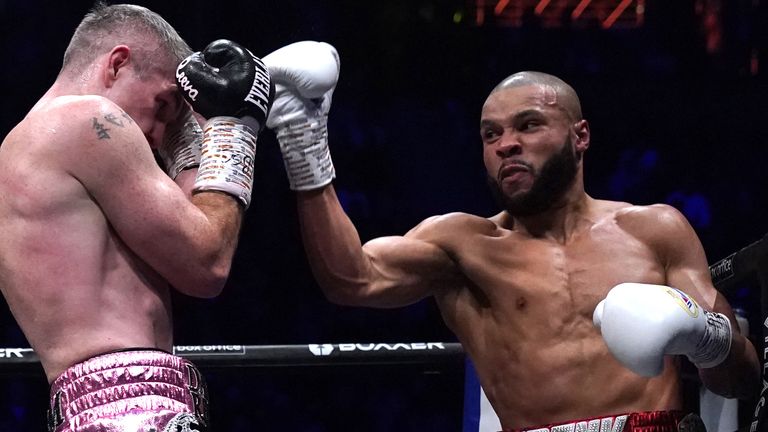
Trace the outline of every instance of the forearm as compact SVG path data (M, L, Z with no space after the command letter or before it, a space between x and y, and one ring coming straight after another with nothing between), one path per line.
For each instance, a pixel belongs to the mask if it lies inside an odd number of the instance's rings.
M356 295L369 281L371 269L370 261L364 252L357 230L341 206L331 184L320 189L297 193L297 207L304 245L310 266L316 279L327 296L334 301L345 302L345 298Z
M197 262L186 264L186 269L180 269L177 275L180 280L174 287L182 293L197 297L209 298L220 294L229 275L231 264L237 245L244 212L243 207L236 198L220 192L198 192L191 197L191 202L203 213L203 219L195 234L197 238L192 246L197 248L196 258Z
M741 334L734 334L729 355L723 363L713 368L700 369L699 375L706 387L710 390L725 397L747 399L754 397L760 390L760 370L761 366L755 349L751 342Z

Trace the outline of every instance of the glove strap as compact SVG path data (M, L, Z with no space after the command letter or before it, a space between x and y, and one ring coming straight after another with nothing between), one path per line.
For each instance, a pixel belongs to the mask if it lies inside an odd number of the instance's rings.
M201 144L203 140L203 131L193 116L189 115L182 127L170 134L163 145L158 152L163 161L167 174L174 180L181 171L191 168L196 167L200 165L201 151Z
M732 340L732 330L730 321L724 314L704 311L707 321L705 332L703 336L696 346L694 353L688 356L692 363L698 368L711 368L716 366L723 362L729 354Z
M318 118L297 120L277 129L276 134L283 156L284 163L291 189L297 191L302 191L320 188L330 183L335 177L335 169L332 162L328 145L327 114Z
M207 122L203 134L202 155L199 169L192 192L215 190L225 192L238 198L247 209L250 203L253 184L253 172L257 138L257 132L236 118L230 117L214 117Z

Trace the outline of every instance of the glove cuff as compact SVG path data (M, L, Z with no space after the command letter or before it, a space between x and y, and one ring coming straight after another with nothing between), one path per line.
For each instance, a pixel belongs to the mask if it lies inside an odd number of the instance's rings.
M162 146L157 150L162 160L166 171L170 178L175 179L181 171L199 166L201 155L201 145L203 138L203 131L193 116L190 115L182 126L168 136Z
M732 330L730 320L723 314L703 311L707 321L704 334L701 339L697 344L694 353L687 356L697 368L711 368L717 366L725 360L729 355L732 339Z
M302 118L286 123L281 127L277 128L276 135L283 155L283 159L291 189L297 191L303 191L317 189L329 184L335 177L335 169L333 165L328 145L327 114L315 119Z
M237 197L247 210L250 203L253 184L253 172L257 138L257 132L237 118L229 117L214 117L207 122L203 134L202 153L200 166L192 192L208 191L213 190L224 192Z

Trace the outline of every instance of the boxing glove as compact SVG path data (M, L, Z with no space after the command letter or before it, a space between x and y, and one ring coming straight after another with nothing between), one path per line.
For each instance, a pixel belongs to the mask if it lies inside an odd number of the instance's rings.
M340 68L338 53L334 47L324 42L302 41L285 46L264 57L264 61L275 83L275 97L272 109L267 120L267 127L274 130L280 146L291 189L299 191L317 189L330 183L335 177L335 172L328 146L327 120L333 93L339 76Z
M177 68L176 81L185 99L196 112L208 119L204 128L200 165L193 192L216 190L235 195L247 208L250 203L253 180L253 168L258 134L265 124L274 95L274 85L268 71L262 61L245 48L232 41L221 39L211 43L201 52L194 53L182 61Z
M699 368L715 367L725 360L729 354L732 337L731 323L725 315L704 310L689 295L668 286L634 283L622 283L611 289L605 299L598 304L593 314L593 322L600 331L611 353L624 365L639 375L650 377L662 373L664 355L685 355Z

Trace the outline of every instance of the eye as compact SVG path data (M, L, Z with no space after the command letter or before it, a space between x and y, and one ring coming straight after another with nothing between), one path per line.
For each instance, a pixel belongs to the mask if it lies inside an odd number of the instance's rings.
M486 128L481 130L481 139L485 142L491 142L498 138L499 134L493 129L490 128Z
M524 131L528 131L537 127L541 125L541 123L537 120L526 120L521 124L520 129L520 130Z

